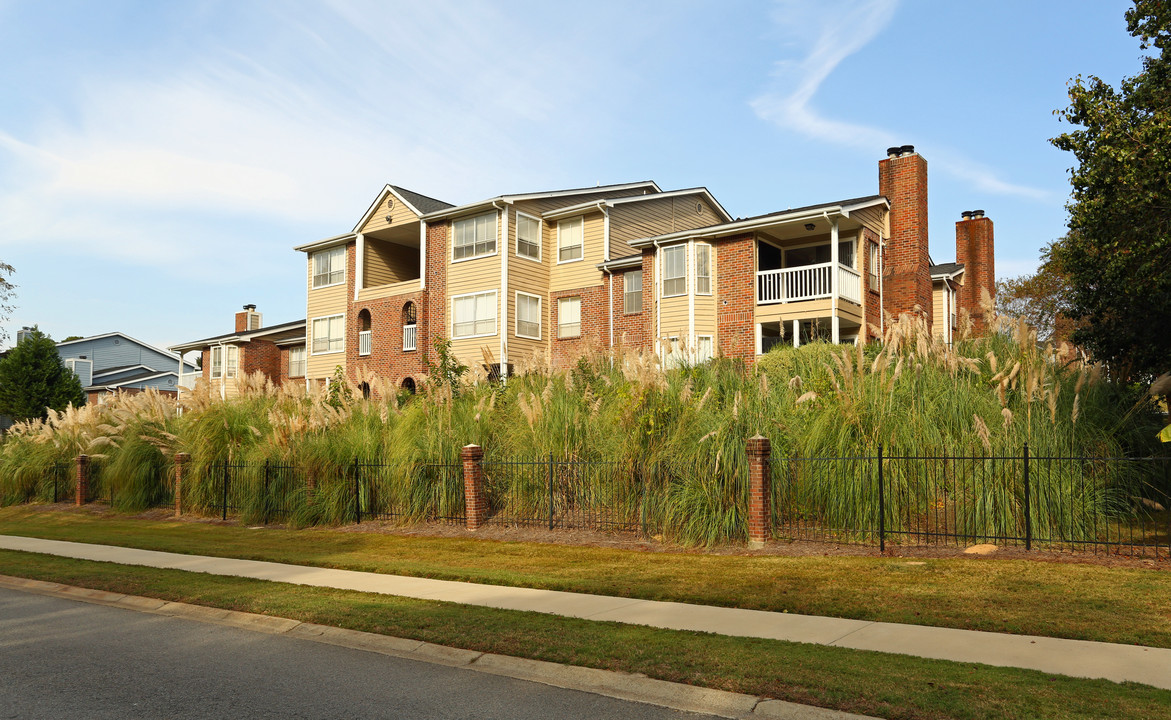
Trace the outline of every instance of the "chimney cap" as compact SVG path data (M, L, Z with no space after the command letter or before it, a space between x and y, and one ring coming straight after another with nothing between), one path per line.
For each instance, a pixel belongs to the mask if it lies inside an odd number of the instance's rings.
M979 219L985 217L985 211L981 209L972 210L971 214L973 219Z
M899 153L900 149L898 146L887 147L887 154L888 158L893 157L897 157Z
M962 219L965 220L971 219L973 215L973 211L963 211L961 214Z
M255 311L257 306L254 304L245 304L242 308L246 311Z
M898 149L900 155L914 154L915 150L914 145L907 144L909 145L903 145Z

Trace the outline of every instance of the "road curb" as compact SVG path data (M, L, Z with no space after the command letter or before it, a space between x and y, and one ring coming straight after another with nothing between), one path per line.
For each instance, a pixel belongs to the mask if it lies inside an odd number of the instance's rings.
M234 627L245 630L323 643L412 660L455 667L609 697L679 710L736 719L765 718L772 720L867 720L867 716L654 679L641 675L484 653L408 639L297 621L292 619L122 594L18 577L0 575L0 588L4 588L141 612Z

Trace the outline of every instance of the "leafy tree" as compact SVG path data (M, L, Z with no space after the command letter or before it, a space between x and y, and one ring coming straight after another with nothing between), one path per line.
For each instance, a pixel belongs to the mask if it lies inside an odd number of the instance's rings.
M15 285L10 282L6 276L11 276L14 272L13 266L0 262L0 323L8 320L14 308L12 302L15 296ZM0 327L0 341L6 340L8 336L7 331Z
M1067 339L1059 329L1064 329L1071 312L1070 302L1071 290L1068 277L1053 256L1054 242L1041 252L1041 264L1035 274L998 281L995 300L998 314L1013 317L1022 317L1037 330L1038 338L1043 341L1058 338Z
M1078 165L1071 169L1072 194L1068 237L1052 246L1052 256L1069 277L1071 314L1079 323L1073 339L1110 364L1112 373L1121 378L1148 379L1171 367L1171 61L1166 52L1171 43L1171 4L1166 0L1139 0L1125 13L1130 34L1139 38L1144 55L1141 73L1122 80L1118 90L1094 76L1072 79L1069 88L1070 106L1057 115L1080 128L1051 139L1054 146L1074 153Z
M61 410L70 404L79 405L85 403L85 394L77 376L63 364L52 338L35 328L0 360L0 413L21 420L47 417L47 408Z
M427 376L427 382L436 387L446 386L450 388L453 394L458 396L460 380L468 371L468 367L460 363L451 349L452 344L450 340L442 337L436 337L433 344L437 360L433 364L429 357L424 357L424 371Z
M68 342L76 340L84 339L84 336L78 335L71 335L67 337L61 342Z

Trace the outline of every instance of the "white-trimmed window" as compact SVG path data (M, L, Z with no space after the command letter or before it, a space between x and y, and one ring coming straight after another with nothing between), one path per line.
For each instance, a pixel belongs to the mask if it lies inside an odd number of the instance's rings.
M312 282L312 288L320 288L345 283L346 251L345 247L335 247L312 254L313 273Z
M558 222L558 263L577 261L583 259L584 226L582 217L572 218Z
M839 242L839 264L852 269L856 267L855 260L855 240L851 239Z
M713 337L701 335L696 337L696 363L704 363L710 361L713 357Z
M213 346L210 351L211 378L216 379L221 378L223 373L223 358L222 354L223 346Z
M880 289L879 272L879 247L877 243L870 242L868 246L869 263L868 267L869 285L870 289L876 291Z
M289 356L289 371L288 373L290 377L303 377L306 373L306 349L303 345L290 348Z
M541 340L541 300L539 296L518 292L516 294L516 326L515 333L517 337Z
M638 313L642 311L642 270L627 271L623 276L624 294L624 314L630 314Z
M211 350L211 377L215 379L236 377L238 373L238 346L213 346Z
M711 245L701 243L695 245L696 279L696 293L700 295L709 295L712 293L711 286Z
M558 298L558 338L564 338L580 337L581 333L581 299L579 295L578 296Z
M312 319L312 355L340 352L344 352L344 315L338 315Z
M687 292L686 282L687 248L686 244L663 248L663 297L669 297L683 295Z
M488 336L496 334L497 306L497 291L452 297L452 339Z
M517 212L516 218L516 256L533 260L540 261L541 257L541 223L539 219Z
M239 348L233 345L226 347L226 364L225 377L230 378L235 378L238 374L238 358Z
M497 214L494 212L454 221L453 260L465 259L494 254L496 250L497 232Z

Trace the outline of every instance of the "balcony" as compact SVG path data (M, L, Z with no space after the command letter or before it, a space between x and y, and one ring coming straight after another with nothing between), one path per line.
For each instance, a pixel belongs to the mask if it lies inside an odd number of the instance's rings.
M791 303L832 297L834 263L825 263L757 272L757 304ZM838 296L842 299L861 304L861 275L847 266L839 264L837 268L838 278Z
M372 335L370 330L367 330L359 332L359 356L367 356L371 354L372 348Z

